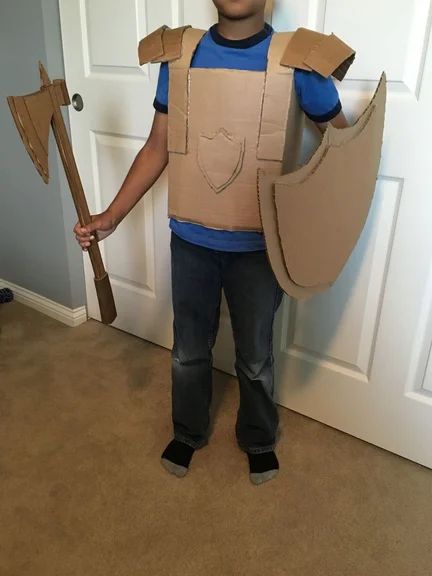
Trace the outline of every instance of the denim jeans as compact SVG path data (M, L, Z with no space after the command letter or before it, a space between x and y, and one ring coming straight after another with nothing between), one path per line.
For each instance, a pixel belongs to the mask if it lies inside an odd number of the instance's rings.
M273 399L274 386L272 340L274 315L282 299L283 294L270 267L265 251L245 252L231 252L217 251L189 243L172 233L171 242L172 286L174 317L174 345L172 353L172 415L175 438L197 449L208 442L209 412L212 395L212 352L218 329L222 288L225 294L229 309L235 342L236 362L235 366L240 388L240 404L238 409L235 431L238 444L242 450L252 453L261 453L274 450L279 419L277 409Z

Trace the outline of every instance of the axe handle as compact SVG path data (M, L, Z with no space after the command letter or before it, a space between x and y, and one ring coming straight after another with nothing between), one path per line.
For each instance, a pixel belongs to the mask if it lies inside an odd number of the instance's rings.
M73 153L72 148L60 108L56 90L51 85L49 88L53 104L53 114L51 123L73 199L80 224L84 226L91 223L91 218L79 173ZM116 309L109 277L105 269L97 241L94 241L89 248L88 251L90 257L95 278L94 279L101 315L102 323L109 324L113 322L117 316Z

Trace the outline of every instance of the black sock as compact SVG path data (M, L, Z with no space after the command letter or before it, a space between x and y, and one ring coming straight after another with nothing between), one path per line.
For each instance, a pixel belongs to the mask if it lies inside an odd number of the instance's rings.
M256 454L252 453L247 453L249 462L250 476L251 481L255 484L260 484L273 478L277 473L279 469L279 463L274 451Z
M168 445L162 454L161 459L164 466L168 471L180 477L184 476L187 472L192 457L195 450L190 446L180 441L173 439Z

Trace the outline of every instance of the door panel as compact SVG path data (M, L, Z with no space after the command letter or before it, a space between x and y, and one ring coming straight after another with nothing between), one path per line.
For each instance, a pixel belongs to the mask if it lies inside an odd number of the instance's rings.
M338 1L334 0L281 0L268 4L268 16L276 30L292 30L302 25L327 33L334 32L357 50L357 57L345 80L337 84L346 115L352 123L367 105L383 69L388 74L388 102L382 159L375 198L363 233L340 278L328 292L301 303L285 297L275 324L276 397L283 405L428 466L432 466L432 364L431 357L432 335L432 177L430 171L432 68L430 40L431 0ZM60 0L65 61L69 91L82 94L85 105L83 112L70 111L73 144L92 212L104 209L116 193L137 151L145 142L151 126L158 65L138 66L136 49L140 38L165 23L172 27L187 24L207 29L217 16L212 1L138 0ZM169 241L165 175L103 245L103 253L112 281L119 312L115 326L164 346L172 346ZM229 316L224 302L214 365L233 373L234 355ZM91 271L86 258L86 275L89 315L98 318ZM306 160L317 143L310 130L306 133L302 156Z
M428 110L432 89L430 30L431 2L422 1L347 2L309 1L308 19L302 24L329 33L333 31L357 50L357 57L346 78L338 87L346 114L352 122L358 117L371 96L383 69L388 74L388 99L382 159L374 202L364 231L340 278L328 292L300 304L286 298L275 329L277 398L281 404L301 413L431 467L432 449L429 440L432 436L432 404L429 354L432 340L430 316L431 284L426 281L431 270L432 238L429 216L432 212L432 176L425 168L430 163L427 154L431 122ZM281 2L279 9L289 11L291 2ZM278 18L275 13L273 23L278 28Z

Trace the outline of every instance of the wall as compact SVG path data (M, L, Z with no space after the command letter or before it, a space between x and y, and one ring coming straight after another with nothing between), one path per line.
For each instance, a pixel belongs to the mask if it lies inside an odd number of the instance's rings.
M35 169L19 137L6 102L6 96L24 94L38 89L39 81L37 64L40 59L46 66L51 78L64 77L59 17L57 0L0 0L0 68L2 80L0 84L0 278L16 284L71 308L75 308L84 304L85 298L82 255L73 237L72 229L76 219L73 206L52 135L50 141L50 184L46 186Z

